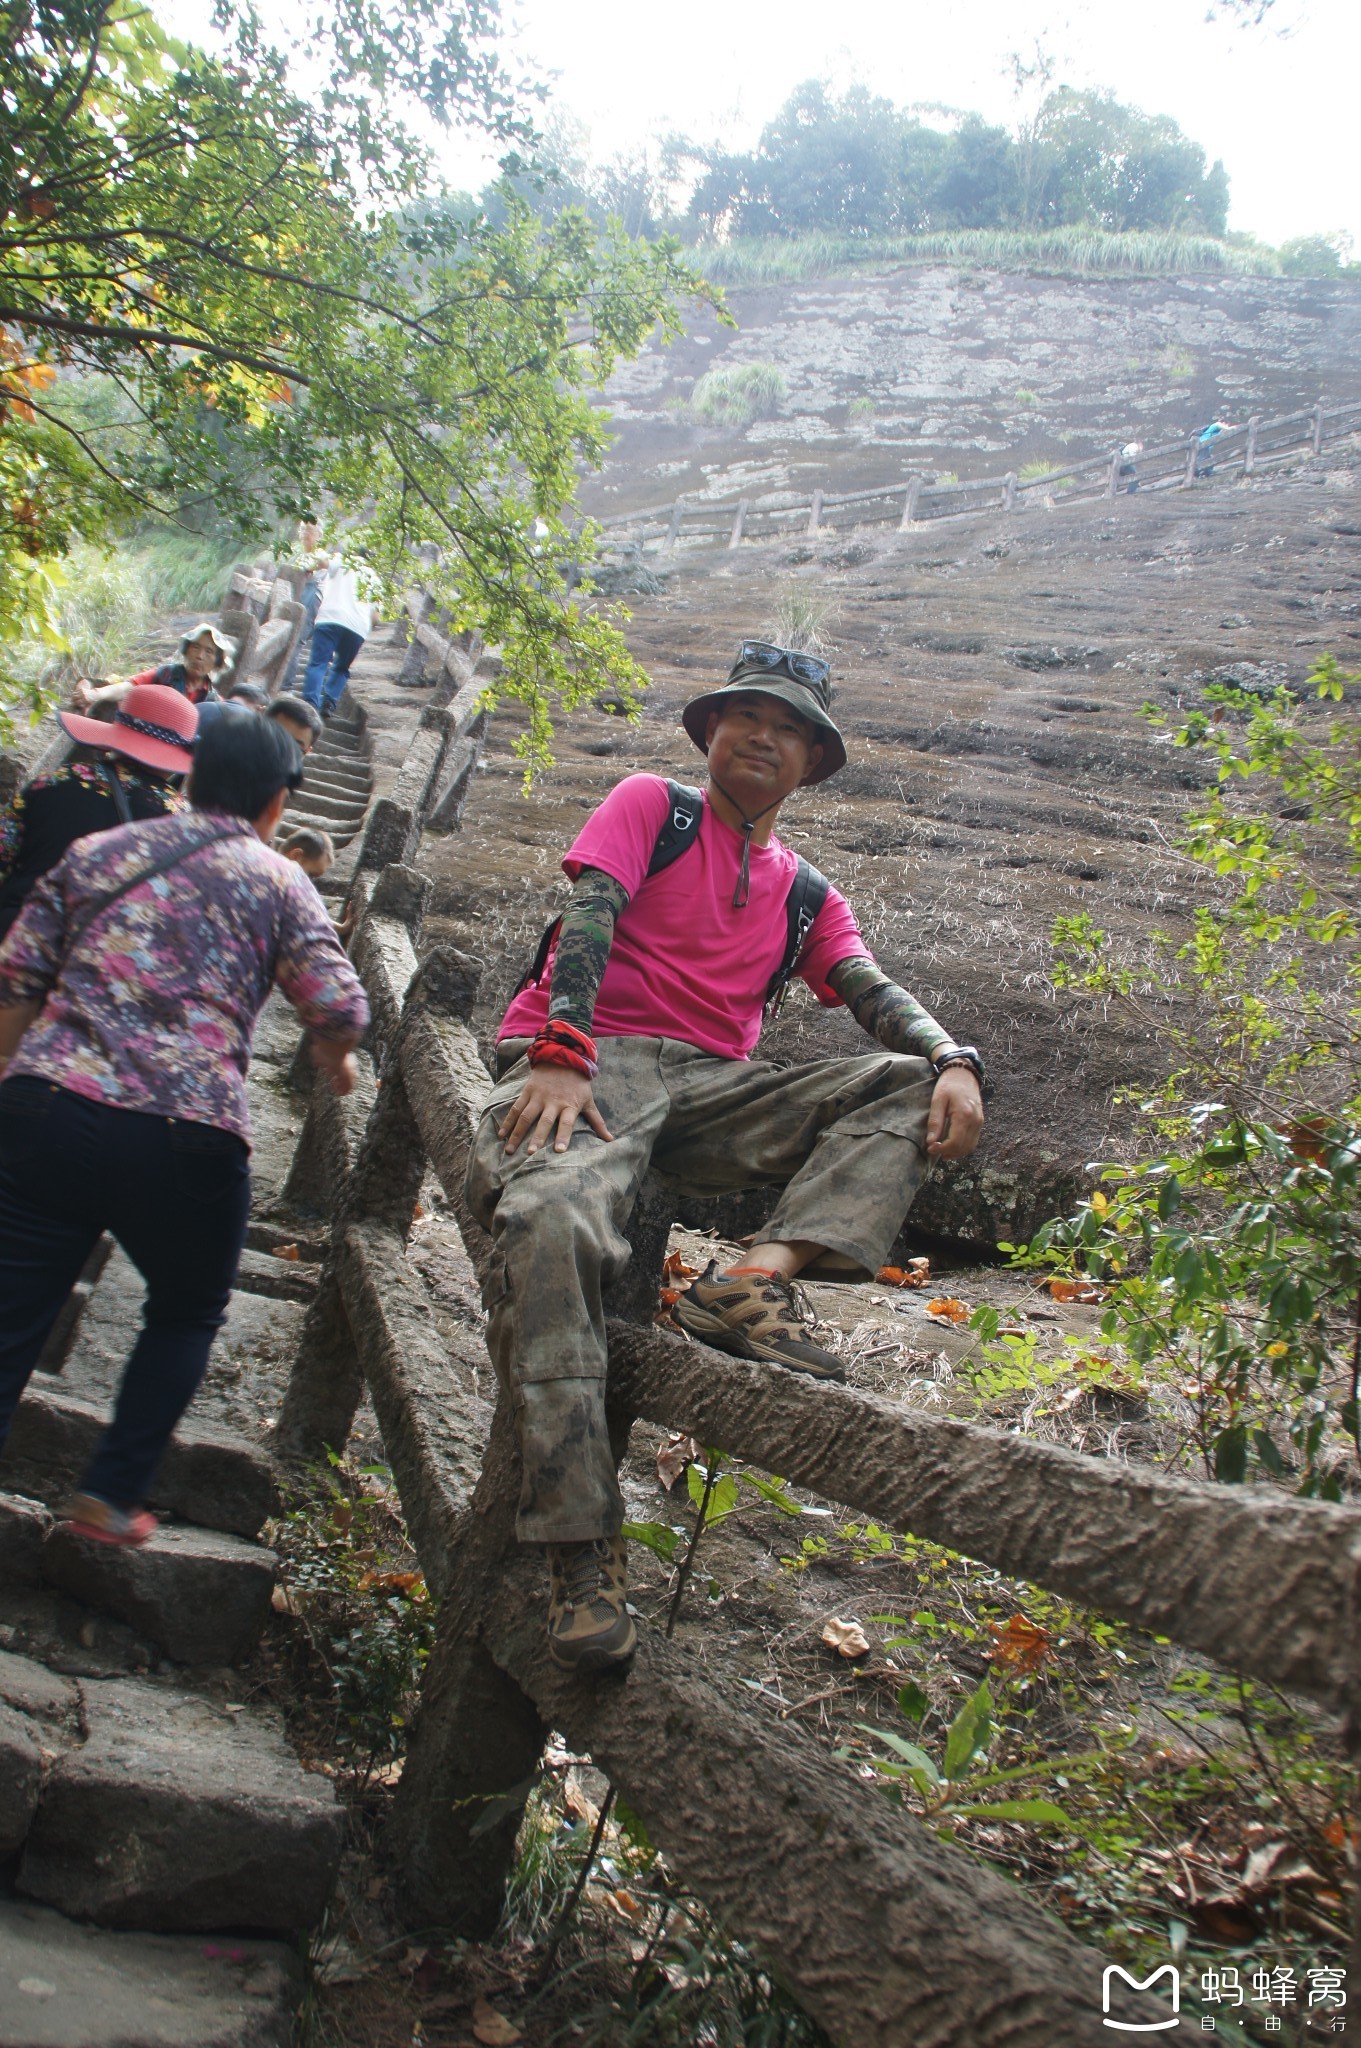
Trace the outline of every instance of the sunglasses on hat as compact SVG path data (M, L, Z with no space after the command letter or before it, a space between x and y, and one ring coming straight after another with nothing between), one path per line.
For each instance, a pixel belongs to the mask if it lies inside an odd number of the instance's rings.
M803 652L790 650L760 640L749 640L742 643L739 650L737 666L759 668L771 671L782 668L794 679L814 686L825 685L830 677L830 665L820 658Z

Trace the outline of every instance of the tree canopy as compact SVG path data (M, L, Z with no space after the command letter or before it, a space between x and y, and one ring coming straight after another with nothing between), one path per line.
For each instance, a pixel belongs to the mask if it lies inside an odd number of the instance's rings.
M304 91L296 54L273 44L253 10L234 12L216 55L178 42L135 0L0 0L0 649L43 621L61 556L76 537L106 542L140 518L177 516L187 499L207 494L246 533L268 531L326 499L353 528L351 542L394 595L408 578L412 546L433 541L442 553L432 579L454 616L504 645L504 688L527 705L526 750L541 758L554 701L570 706L611 678L627 691L638 677L609 618L569 594L591 538L573 512L577 472L599 460L604 432L587 390L703 287L668 240L643 245L571 208L547 225L511 196L497 224L444 196L426 149L392 108L419 108L438 122L473 120L512 152L531 143L524 94L498 56L495 7L484 0L405 0L399 16L369 0L342 0L310 28ZM91 376L118 395L114 418L85 402Z
M839 95L817 79L800 84L749 152L736 152L680 135L669 137L653 163L639 157L589 164L584 133L560 117L549 123L546 139L555 177L513 181L525 203L546 218L577 204L598 218L620 213L636 234L676 229L688 238L794 237L819 231L865 237L965 228L1035 228L1091 224L1107 230L1165 229L1224 234L1229 186L1222 163L1207 168L1204 151L1167 117L1147 115L1104 93L1047 87L1052 66L1021 75L1042 88L1039 105L1014 133L971 113L939 108L903 108L857 84Z
M1163 228L1223 233L1229 187L1222 163L1207 170L1204 152L1167 117L1148 116L1104 94L1059 88L1047 95L1028 129L1017 137L973 114L923 116L855 86L839 97L812 80L798 88L747 155L687 147L702 168L689 205L692 218L711 234L794 235L821 228L846 233L922 232L951 227L1057 226L1088 223L1108 229Z

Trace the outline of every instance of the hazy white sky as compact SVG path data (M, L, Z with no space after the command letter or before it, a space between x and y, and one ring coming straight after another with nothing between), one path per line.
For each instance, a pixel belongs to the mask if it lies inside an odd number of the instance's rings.
M671 0L505 0L513 56L556 76L555 97L588 125L592 156L607 157L671 130L748 145L799 81L814 76L864 84L900 103L937 100L1008 124L1016 115L1007 56L1033 50L1037 36L1056 60L1060 82L1105 88L1150 112L1169 114L1230 172L1231 224L1275 243L1295 234L1348 232L1361 252L1361 178L1356 147L1355 93L1361 62L1361 0L1278 0L1261 28L1206 17L1208 0L851 0ZM446 157L455 181L479 184L483 171L476 154L454 146Z

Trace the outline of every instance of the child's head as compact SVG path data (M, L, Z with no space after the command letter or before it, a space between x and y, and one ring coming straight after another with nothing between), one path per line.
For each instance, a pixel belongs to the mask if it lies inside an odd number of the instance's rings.
M280 844L279 851L288 859L296 861L313 882L319 882L334 864L335 852L331 839L325 831L313 828L299 828L289 833Z

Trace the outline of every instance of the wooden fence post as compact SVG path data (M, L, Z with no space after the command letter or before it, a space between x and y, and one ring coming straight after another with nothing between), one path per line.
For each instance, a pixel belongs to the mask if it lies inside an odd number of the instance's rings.
M660 553L667 554L673 549L680 530L684 514L684 500L678 498L672 511L669 524Z
M739 502L728 543L728 549L732 550L738 547L742 539L748 508L748 501L744 499Z
M909 478L905 491L904 504L899 530L908 531L915 521L917 505L922 485L921 475L914 475Z
M807 531L809 535L816 534L819 530L824 493L820 488L813 492Z
M1017 472L1011 471L1004 476L1001 504L1003 510L1010 511L1015 509L1018 481Z
M1324 409L1321 399L1314 410L1312 436L1312 450L1315 457L1320 456L1323 440L1323 431Z
M1261 415L1251 417L1248 423L1248 431L1244 457L1244 476L1252 475L1255 466L1258 434L1261 423Z
M1192 437L1189 447L1186 467L1182 482L1182 488L1188 488L1194 483L1196 472L1196 466L1199 443L1197 437Z
M1113 498L1117 493L1121 456L1118 449L1111 454L1105 495L1109 498Z

